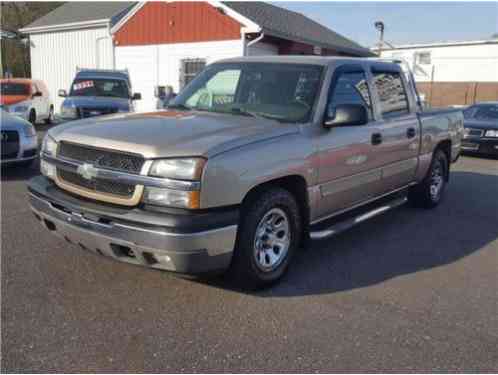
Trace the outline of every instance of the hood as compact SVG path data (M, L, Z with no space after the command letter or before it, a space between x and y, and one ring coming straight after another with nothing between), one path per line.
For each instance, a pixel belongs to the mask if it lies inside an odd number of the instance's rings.
M65 141L90 145L96 147L113 149L141 154L148 158L200 156L210 157L225 151L250 143L284 135L297 133L299 129L298 125L288 124L282 124L276 121L250 117L203 112L191 112L160 111L148 113L114 115L74 121L52 128L48 133L58 141Z
M0 95L0 105L9 105L16 104L25 100L30 99L30 95Z
M498 130L498 120L492 121L493 120L487 121L475 120L469 119L465 119L464 122L464 127L467 128L479 129L488 130Z
M26 127L32 127L32 125L27 121L19 117L15 116L12 115L4 111L0 111L0 129L3 130L14 130L21 131Z
M110 97L103 97L81 96L72 96L65 99L62 106L71 106L89 108L115 108L121 110L128 111L130 106L129 105L129 99L124 98Z

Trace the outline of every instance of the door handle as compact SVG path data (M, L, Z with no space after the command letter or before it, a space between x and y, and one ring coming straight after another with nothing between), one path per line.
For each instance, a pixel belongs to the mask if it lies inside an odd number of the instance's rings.
M382 143L382 134L380 133L373 133L371 139L372 146L373 145L378 145Z
M408 128L407 131L407 137L410 138L414 138L416 136L416 132L415 128Z

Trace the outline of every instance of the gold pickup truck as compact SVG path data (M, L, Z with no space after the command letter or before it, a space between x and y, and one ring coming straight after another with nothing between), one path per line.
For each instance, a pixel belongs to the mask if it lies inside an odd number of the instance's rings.
M130 263L186 274L199 274L227 270L243 287L254 288L265 286L279 280L287 269L295 252L309 239L323 239L408 201L415 205L430 208L440 203L450 176L450 165L459 157L463 128L463 115L459 110L423 112L409 71L400 63L369 59L299 56L233 58L211 64L183 90L167 109L151 113L121 114L70 122L51 129L44 140L41 155L41 175L29 181L30 202L34 214L47 229L81 248Z

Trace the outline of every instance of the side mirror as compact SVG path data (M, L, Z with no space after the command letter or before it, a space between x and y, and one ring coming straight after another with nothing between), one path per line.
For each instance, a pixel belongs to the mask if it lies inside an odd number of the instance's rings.
M142 98L140 93L134 93L132 97L132 100L141 100Z
M331 110L327 111L323 125L326 128L338 127L343 126L356 126L363 125L368 123L368 114L367 110L364 105L358 104L341 104Z
M59 90L58 91L58 96L61 97L67 97L67 93L66 90L61 89Z
M41 97L42 95L43 94L39 91L36 91L38 92L33 93L32 97L34 98L35 97Z

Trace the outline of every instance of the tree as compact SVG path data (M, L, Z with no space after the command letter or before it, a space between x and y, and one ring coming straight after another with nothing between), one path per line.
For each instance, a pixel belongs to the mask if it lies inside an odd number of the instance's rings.
M61 2L10 2L0 2L0 23L2 30L6 30L16 32L21 28L53 10L64 3ZM1 74L8 70L16 77L30 77L30 71L29 41L16 38L11 39L1 38Z

